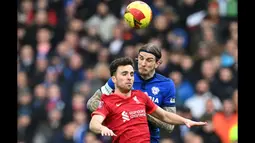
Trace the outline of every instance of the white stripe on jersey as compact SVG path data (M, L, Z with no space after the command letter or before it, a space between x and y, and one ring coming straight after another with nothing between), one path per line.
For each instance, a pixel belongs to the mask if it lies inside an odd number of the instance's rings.
M107 95L111 94L113 90L108 84L107 82L105 85L101 87L101 91L102 93Z

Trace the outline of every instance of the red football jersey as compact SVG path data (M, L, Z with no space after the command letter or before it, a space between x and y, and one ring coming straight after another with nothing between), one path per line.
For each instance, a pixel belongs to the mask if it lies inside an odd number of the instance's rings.
M130 97L126 97L122 95L113 94L109 95L102 95L100 104L97 110L92 113L92 115L99 114L105 117L103 124L113 131L117 136L113 137L113 143L150 143L150 136L147 118L146 114L149 114L155 111L158 106L152 102L147 95L142 92L138 90L132 90Z

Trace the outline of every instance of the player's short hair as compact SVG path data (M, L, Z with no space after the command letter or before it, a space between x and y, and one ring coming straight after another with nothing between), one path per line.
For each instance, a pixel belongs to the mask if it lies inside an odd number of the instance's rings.
M146 52L152 54L156 57L156 61L158 61L161 57L162 56L161 52L161 48L158 46L154 44L150 43L144 45L140 48L139 53L142 52Z
M123 66L130 65L133 67L134 67L134 63L132 59L128 57L120 57L122 58L115 59L115 60L111 62L110 67L110 72L111 76L113 76L119 66Z

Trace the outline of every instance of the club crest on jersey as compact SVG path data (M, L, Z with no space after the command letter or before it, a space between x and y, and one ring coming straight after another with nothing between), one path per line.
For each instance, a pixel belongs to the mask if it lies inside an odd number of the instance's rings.
M156 95L158 94L160 90L159 89L158 87L152 87L151 89L153 94Z
M140 102L137 98L138 97L134 96L133 99L138 105Z
M175 98L170 98L170 103L175 103Z

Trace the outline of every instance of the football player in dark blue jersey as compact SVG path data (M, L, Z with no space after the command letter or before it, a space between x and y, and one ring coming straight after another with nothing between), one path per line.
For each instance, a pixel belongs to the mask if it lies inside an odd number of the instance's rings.
M142 46L139 51L137 60L138 62L138 71L134 75L134 82L133 89L142 91L147 94L152 101L159 106L169 112L176 113L175 100L175 87L174 82L170 79L160 74L156 73L156 69L161 63L161 49L157 46L153 44L149 43ZM159 143L160 135L160 128L163 128L170 132L174 129L174 125L167 124L149 115L147 115L149 123L150 133L151 139L151 143ZM100 98L102 94L110 94L114 89L114 84L111 77L104 86L97 90L93 96L89 99L87 103L87 107L92 111L96 110L99 104Z

